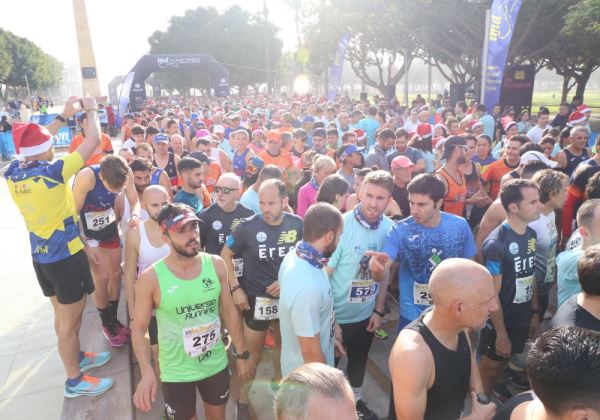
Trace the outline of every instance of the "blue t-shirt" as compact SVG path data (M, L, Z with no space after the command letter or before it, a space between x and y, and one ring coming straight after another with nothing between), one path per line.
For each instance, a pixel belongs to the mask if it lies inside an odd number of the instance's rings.
M577 264L584 251L579 247L560 253L557 257L557 289L558 305L559 307L572 296L581 292L581 286L578 279L577 268Z
M356 220L352 210L344 214L344 228L335 252L329 260L328 266L334 269L330 277L333 293L337 323L343 324L359 322L369 318L373 312L379 290L379 284L373 281L368 265L368 259L364 258L365 251L381 251L385 238L393 226L392 220L384 216L377 230L367 229Z
M495 127L496 125L495 120L490 114L486 114L481 117L480 117L478 121L484 124L484 128L483 132L489 137L493 140L495 136Z
M367 134L368 140L368 145L369 147L375 144L375 132L379 129L380 125L378 121L373 118L367 117L368 118L361 119L358 123L358 128L362 130Z
M203 206L202 202L196 194L192 194L187 192L181 189L174 197L173 202L176 203L181 203L189 205L194 210L197 215L203 210Z
M242 195L239 203L251 210L256 214L260 214L259 200L258 193L252 188L248 188Z
M227 138L223 138L223 139L219 145L219 148L225 152L229 158L229 159L233 159L234 152L229 140Z
M431 305L428 284L430 276L435 267L443 260L449 258L471 258L475 256L476 246L472 233L465 219L445 212L441 212L441 219L436 227L426 227L415 222L412 216L398 222L393 230L389 232L384 244L383 251L393 260L399 260L400 312L400 318L399 329L418 318L422 311Z
M296 251L290 251L282 261L279 271L278 279L280 287L279 310L279 315L282 344L281 359L281 368L284 376L304 363L298 337L313 337L320 333L320 346L328 365L334 366L334 331L335 319L331 285L324 269L319 269L297 256Z

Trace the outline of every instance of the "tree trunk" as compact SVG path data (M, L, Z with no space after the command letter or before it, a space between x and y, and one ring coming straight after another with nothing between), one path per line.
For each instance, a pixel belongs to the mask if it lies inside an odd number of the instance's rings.
M585 71L581 76L577 78L577 82L575 95L580 97L583 104L583 102L585 89L591 75L590 71Z
M569 84L571 77L570 75L563 75L563 83L561 97L561 102L566 102L567 100L567 96L569 92Z

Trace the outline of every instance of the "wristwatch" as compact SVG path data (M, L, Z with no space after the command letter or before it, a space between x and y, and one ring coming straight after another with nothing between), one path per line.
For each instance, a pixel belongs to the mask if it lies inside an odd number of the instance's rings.
M67 122L67 121L62 115L58 114L57 114L55 118L57 120L61 121L63 124Z
M476 398L477 396L477 402L480 404L486 405L491 403L491 402L490 398L486 395L482 393L477 393Z
M232 346L232 353L235 358L244 360L248 360L250 356L250 354L248 350L245 351L240 354L236 352L235 346Z

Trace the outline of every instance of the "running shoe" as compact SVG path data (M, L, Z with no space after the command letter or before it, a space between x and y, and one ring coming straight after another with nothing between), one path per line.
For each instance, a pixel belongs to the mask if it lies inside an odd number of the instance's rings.
M84 356L82 360L79 365L82 373L94 368L105 365L111 358L110 352L102 352L98 353L88 352L84 352Z
M114 324L107 327L103 326L102 329L103 334L109 343L111 347L119 348L124 346L129 338L121 334L117 328Z
M271 330L270 327L267 331L265 338L264 344L264 348L271 349L275 346L273 335Z
M127 336L125 337L129 338L131 334L130 329L122 324L119 320L115 320L115 324L117 329L118 330L120 335Z
M505 384L502 383L498 383L493 387L492 392L492 396L496 398L500 403L504 403L508 400L513 396L512 394Z
M386 340L388 337L388 335L386 331L381 328L378 329L374 331L374 336L379 339L382 340Z
M236 420L251 420L250 410L250 406L247 404L243 404L238 401L236 403Z
M509 379L512 385L519 389L526 390L531 389L531 388L526 372L519 372L508 367L505 372Z
M82 396L93 396L101 394L105 392L111 388L113 384L113 380L109 378L98 378L90 376L84 374L80 382L74 386L69 386L65 384L64 396L67 398L76 398Z
M380 420L380 416L379 418L366 404L362 399L361 399L356 402L356 408L359 420Z

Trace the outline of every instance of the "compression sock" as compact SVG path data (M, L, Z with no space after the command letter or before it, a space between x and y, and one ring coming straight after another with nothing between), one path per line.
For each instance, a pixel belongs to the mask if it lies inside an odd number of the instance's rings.
M109 303L108 307L110 310L111 316L113 320L117 320L117 314L119 301L117 300L110 300Z
M113 317L112 319L110 306L107 306L107 307L103 309L97 308L102 322L102 326L104 327L108 327L112 325L114 319Z

